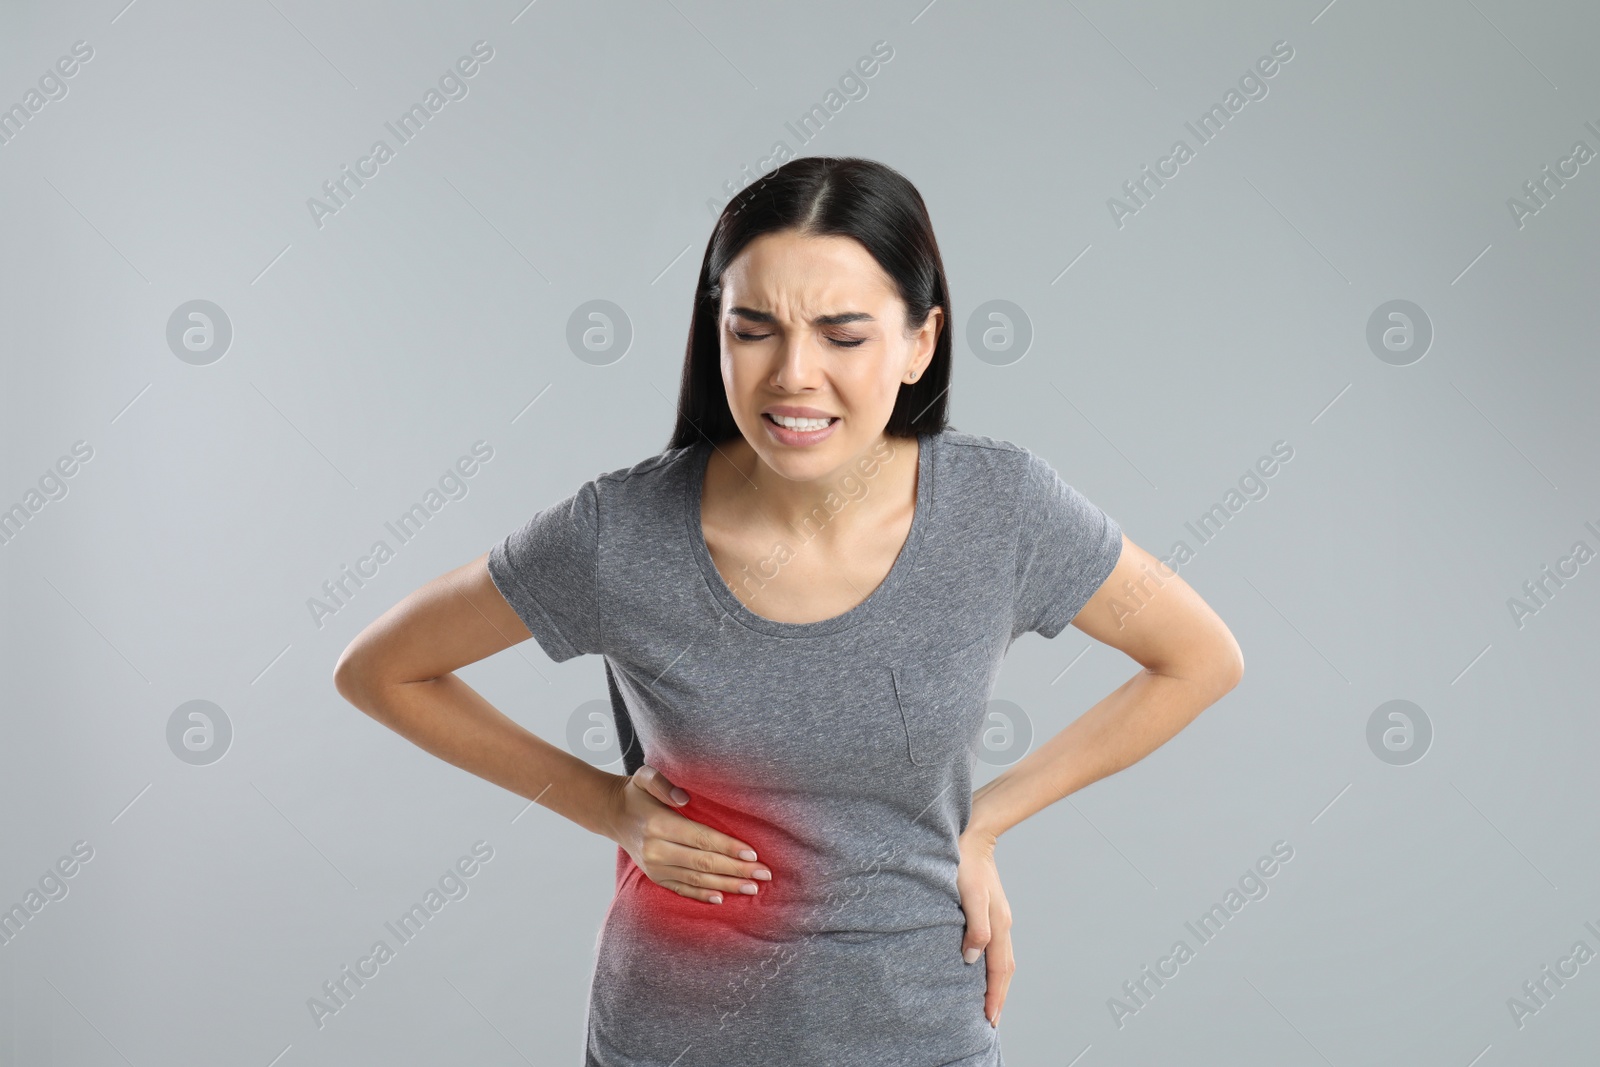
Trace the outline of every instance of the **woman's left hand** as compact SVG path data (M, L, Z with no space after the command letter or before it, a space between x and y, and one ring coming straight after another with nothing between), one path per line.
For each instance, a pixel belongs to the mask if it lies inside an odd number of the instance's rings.
M987 968L987 985L983 1014L996 1027L1015 967L1010 931L1012 923L1011 912L1001 884L994 856L995 838L980 832L962 833L959 842L961 859L958 867L957 882L961 905L966 917L966 932L962 943L963 959L970 964L983 952Z

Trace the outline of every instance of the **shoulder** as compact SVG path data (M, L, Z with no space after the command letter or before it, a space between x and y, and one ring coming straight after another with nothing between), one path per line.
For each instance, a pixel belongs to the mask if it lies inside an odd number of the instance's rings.
M939 435L941 446L968 459L983 458L1019 457L1028 450L1024 447L1009 441L975 433L961 431L947 426ZM997 454L992 457L984 456L990 453Z
M641 460L630 466L618 468L598 474L595 479L597 485L604 483L606 488L620 487L633 483L640 488L670 479L673 474L685 468L688 460L697 450L691 446L682 448L670 449Z
M630 465L602 472L585 485L585 490L592 493L597 505L613 519L627 515L657 515L681 493L685 477L690 473L690 465L700 450L696 446L664 450Z
M1044 461L1025 446L1004 439L947 428L939 433L939 450L946 475L960 481L982 482L991 492L1002 487L1015 491L1024 489L1031 478L1037 478L1039 465Z

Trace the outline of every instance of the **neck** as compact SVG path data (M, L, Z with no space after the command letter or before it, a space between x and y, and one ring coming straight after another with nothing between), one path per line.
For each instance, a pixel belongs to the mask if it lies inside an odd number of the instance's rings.
M731 510L743 515L744 521L791 531L808 530L812 536L874 521L914 503L920 443L916 438L899 438L881 434L871 444L845 457L837 466L804 479L783 475L766 462L742 435L718 445L709 462L720 470L717 479Z

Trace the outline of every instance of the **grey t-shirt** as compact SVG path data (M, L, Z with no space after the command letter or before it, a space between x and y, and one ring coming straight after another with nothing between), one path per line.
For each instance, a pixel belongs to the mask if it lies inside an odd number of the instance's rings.
M702 533L698 503L710 445L674 449L586 482L572 496L541 511L488 552L494 583L554 662L589 652L607 657L647 761L691 794L683 814L749 842L774 873L754 897L726 891L721 906L686 898L652 882L617 848L615 893L597 944L587 1023L587 1067L707 1067L759 1063L1001 1067L1000 1039L983 1014L986 965L960 959L965 919L956 885L958 838L970 819L973 754L1002 657L1013 640L1030 630L1052 638L1069 623L1114 567L1121 550L1121 527L1031 451L1005 441L950 429L920 437L917 500L908 538L885 579L861 604L831 619L807 623L771 621L745 606L716 570ZM883 464L908 461L910 441L892 442L788 543L797 554L819 525L869 491ZM778 553L738 579L752 590L782 562Z

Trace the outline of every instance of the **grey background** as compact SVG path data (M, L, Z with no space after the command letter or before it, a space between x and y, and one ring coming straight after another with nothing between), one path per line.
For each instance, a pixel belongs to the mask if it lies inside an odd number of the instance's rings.
M865 155L901 169L928 199L951 279L957 328L952 423L1035 448L1151 552L1198 548L1182 572L1238 635L1248 668L1238 689L1145 761L1027 820L999 842L1020 964L1001 1025L1008 1063L1570 1064L1593 1063L1600 1037L1600 963L1589 963L1519 1029L1506 1002L1600 923L1594 688L1596 565L1585 566L1519 628L1506 603L1600 524L1593 428L1598 161L1589 163L1519 228L1506 202L1600 124L1596 8L1576 3L979 4L968 0L768 5L700 2L408 4L114 0L0 8L0 105L9 107L81 39L95 54L1 151L3 390L0 507L10 508L80 439L94 455L0 552L4 586L1 904L9 908L81 839L95 854L0 954L0 1065L578 1063L594 941L612 887L612 844L417 750L342 701L329 676L347 640L413 587L469 559L585 479L656 453L669 435L693 280L715 210L781 138L798 154ZM1074 631L1015 644L994 695L1024 709L1039 743L1131 675L1134 663ZM597 657L553 666L531 642L461 672L491 702L558 745L579 705L605 695ZM480 839L495 857L320 1030L306 1005ZM494 59L320 229L305 206L480 39ZM305 605L481 439L494 458L321 629ZM1107 1005L1279 840L1295 857L1120 1029ZM1120 228L1106 206L1281 40L1295 53L1221 132ZM234 334L223 358L201 367L176 358L165 337L174 309L200 298L224 309ZM1434 731L1425 759L1395 767L1367 746L1368 717L1396 698L1423 708ZM1368 317L1395 298L1421 306L1435 334L1422 359L1394 367L1367 345ZM598 366L567 347L568 317L596 298L624 308L634 336L623 358ZM1000 366L965 343L970 315L988 299L1016 303L1034 331L1027 355ZM188 700L213 701L233 729L223 759L195 766L168 747L168 719ZM808 144L787 129L882 39L894 55ZM1204 547L1186 530L1281 440L1294 454Z

